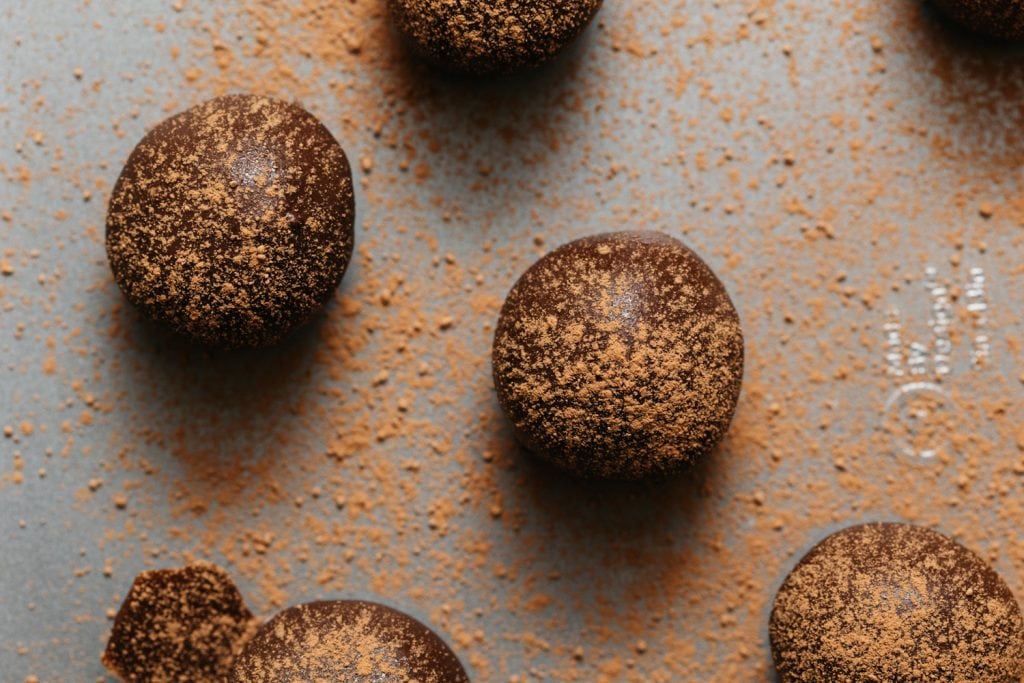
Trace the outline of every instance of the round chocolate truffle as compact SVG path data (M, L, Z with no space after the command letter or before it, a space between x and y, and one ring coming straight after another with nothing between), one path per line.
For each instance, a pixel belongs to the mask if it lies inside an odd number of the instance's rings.
M428 61L448 70L478 75L507 74L537 66L551 59L576 38L588 25L600 7L602 0L459 0L389 0L390 9L399 32L413 50Z
M1024 0L933 0L937 7L953 19L972 31L1001 39L1016 41L1024 40Z
M332 135L316 118L297 105L259 96L235 95L210 100L158 124L133 150L113 190L107 220L106 246L114 278L129 300L148 316L201 343L220 348L259 347L272 344L313 316L328 300L345 271L353 249L354 201L350 168L344 152Z
M893 523L877 523L848 528L829 537L812 549L789 575L777 594L770 622L770 634L774 663L783 683L878 681L1018 683L1024 675L1024 625L1018 604L1006 583L976 554L943 535L925 528Z
M524 447L577 476L608 479L638 479L676 472L711 450L727 431L739 397L743 371L743 339L737 313L722 283L697 255L675 239L656 232L620 232L588 237L562 246L535 263L515 284L501 310L492 348L493 377L499 401Z
M329 601L311 603L287 609L267 622L246 645L234 664L229 683L276 683L288 681L327 681L338 683L467 683L469 679L455 654L434 632L410 616L379 604L359 601Z

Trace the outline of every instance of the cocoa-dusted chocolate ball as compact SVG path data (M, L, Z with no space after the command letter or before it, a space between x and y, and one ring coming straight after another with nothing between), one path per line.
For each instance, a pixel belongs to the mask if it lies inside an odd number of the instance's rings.
M455 654L432 630L407 614L376 603L352 600L314 602L287 609L262 624L250 613L231 577L222 569L206 562L180 568L144 572L138 576L116 617L102 662L122 680L137 683L163 681L235 683L290 683L294 682L367 683L469 683L468 676Z
M777 594L769 625L773 658L782 683L858 682L869 681L1019 683L1024 675L1024 624L1018 604L1006 583L979 556L942 534L920 527L887 522L851 527L828 537L811 550L789 575Z
M501 311L492 348L493 375L499 401L521 442L533 453L583 478L638 479L679 471L711 450L728 430L740 392L743 370L743 339L737 313L722 283L697 255L672 237L653 232L618 232L584 238L560 247L534 264L513 287Z
M138 576L117 615L102 660L105 666L122 680L134 682L157 681L223 681L230 672L231 666L243 643L259 625L246 606L236 586L224 570L212 564L198 563L183 568L146 571Z
M933 0L936 6L950 17L970 30L1001 39L1016 41L1024 40L1024 0Z
M278 683L284 681L326 681L344 683L468 683L468 677L456 656L434 632L410 616L379 604L359 601L330 601L309 603L285 610L266 623L247 644L235 663L228 683Z
M130 301L150 317L203 344L220 348L259 347L273 344L315 314L326 303L346 270L353 248L354 202L351 172L345 154L330 132L313 116L299 106L261 96L235 95L210 100L158 124L133 150L115 186L108 210L106 246L115 279Z
M553 58L585 29L600 7L602 0L459 0L389 0L390 9L399 33L415 52L427 60L445 69L478 75L507 74L537 66Z

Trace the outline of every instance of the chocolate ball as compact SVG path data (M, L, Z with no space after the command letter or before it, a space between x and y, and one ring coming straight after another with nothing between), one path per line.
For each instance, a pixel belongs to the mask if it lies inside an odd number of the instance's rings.
M129 300L150 317L203 344L223 348L270 346L314 315L326 303L345 272L353 247L354 201L351 173L345 154L330 132L313 116L299 106L261 96L235 95L210 100L160 123L134 148L114 188L107 218L106 247L114 278Z
M438 636L420 622L405 614L379 604L359 601L311 602L285 610L266 623L247 644L234 664L229 683L276 683L282 681L328 681L340 683L468 683L469 679L456 656Z
M246 607L236 586L224 570L211 564L200 563L179 569L145 571L138 576L117 615L102 660L107 668L125 681L223 681L228 674L242 643L259 624Z
M583 31L599 9L602 0L462 0L456 3L449 0L389 0L389 7L399 33L415 52L428 61L448 70L478 75L507 74L537 66L553 58Z
M492 348L493 375L498 398L520 441L537 455L580 477L611 479L637 479L677 472L711 450L726 433L739 397L743 371L743 339L737 313L722 283L697 255L675 239L656 232L619 232L584 238L560 247L534 264L515 284L501 310Z
M1002 39L1017 41L1024 39L1024 0L933 0L936 6L950 17L970 30L975 32Z
M1024 625L1018 604L1006 583L976 554L943 535L921 527L889 522L850 527L830 536L811 550L789 575L777 594L769 626L774 663L783 683L878 681L1019 683L1024 675Z

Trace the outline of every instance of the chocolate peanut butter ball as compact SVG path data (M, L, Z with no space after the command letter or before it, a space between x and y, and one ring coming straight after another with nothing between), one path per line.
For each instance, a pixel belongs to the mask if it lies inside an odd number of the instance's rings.
M181 569L147 571L138 576L116 617L102 661L110 671L126 681L134 682L167 681L224 681L243 643L259 624L246 607L237 588L229 576L220 568L209 564L195 564Z
M581 478L638 479L676 472L706 454L722 439L730 424L740 392L743 370L743 339L737 313L722 283L699 257L676 239L654 232L620 232L587 237L560 247L531 266L510 291L498 319L492 352L493 375L499 401L525 448Z
M229 683L274 683L296 681L328 681L339 683L468 683L468 677L456 656L440 638L420 622L405 614L379 604L359 601L332 601L310 603L285 610L266 623L248 643L234 664Z
M326 303L345 272L353 247L354 202L351 172L345 154L330 132L313 116L299 106L261 96L235 95L210 100L160 123L134 148L114 188L107 218L106 247L115 279L129 300L147 315L202 344L220 348L259 347L273 344L314 315Z
M537 66L553 58L585 29L601 6L601 0L427 0L389 0L390 9L399 33L415 52L427 60L448 70L479 75L507 74Z
M924 528L902 524L880 523L852 527L834 534L813 548L789 575L776 596L769 628L774 661L782 683L901 681L917 683L1019 683L1024 675L1024 624L1018 604L1006 583L976 554L943 535Z
M956 21L972 31L998 38L1015 41L1024 40L1024 0L933 0L936 6Z

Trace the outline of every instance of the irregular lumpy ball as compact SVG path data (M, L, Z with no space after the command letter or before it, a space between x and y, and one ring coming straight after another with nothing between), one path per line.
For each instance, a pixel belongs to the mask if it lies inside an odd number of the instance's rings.
M791 572L776 595L769 625L774 663L783 683L897 681L920 683L1018 683L1024 675L1024 626L1019 606L1008 586L984 560L946 536L921 527L892 523L879 523L850 527L829 537L812 549Z
M479 75L508 74L537 66L553 58L577 37L591 21L600 7L601 0L389 0L390 9L399 33L415 52L427 60L448 70Z
M247 644L233 667L228 683L278 683L296 681L329 681L336 683L468 683L469 679L455 654L434 632L410 616L380 604L360 601L326 601L309 603L285 610L266 623Z
M246 607L236 586L224 570L212 564L198 563L184 568L146 571L138 576L117 615L102 660L105 666L122 680L133 682L178 681L223 681L242 645L259 624Z
M130 156L114 188L107 217L106 248L115 279L129 300L149 317L202 344L220 348L259 347L273 344L320 311L340 282L352 254L355 210L351 171L342 147L315 117L297 105L254 95L234 95L210 100L160 123L142 139Z
M1024 0L933 0L936 6L956 21L972 31L998 38L1015 41L1024 40Z
M561 247L534 263L512 288L499 315L492 351L493 376L498 398L520 441L533 453L582 478L639 479L676 472L708 453L727 433L740 393L743 371L743 339L738 315L722 283L700 257L674 238L655 232L618 232L584 238Z

